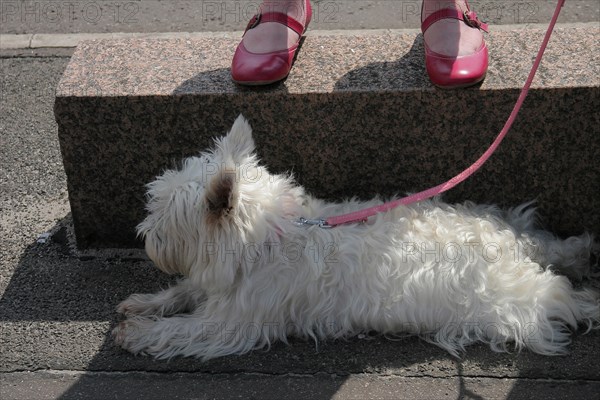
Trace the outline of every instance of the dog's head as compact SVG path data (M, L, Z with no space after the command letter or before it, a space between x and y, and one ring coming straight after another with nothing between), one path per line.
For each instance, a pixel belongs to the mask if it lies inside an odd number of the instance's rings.
M258 166L254 152L254 142L250 125L241 115L236 120L227 136L217 139L214 148L198 156L185 159L180 170L168 170L147 186L147 206L148 216L137 228L138 234L144 238L148 255L161 270L168 273L178 273L189 275L194 265L207 259L211 252L217 252L219 244L212 242L219 239L219 232L226 232L230 235L235 235L237 231L236 226L242 223L239 186L255 178L263 172L257 170Z
M196 157L186 158L181 169L167 171L147 186L147 217L137 228L138 234L144 238L147 254L162 271L169 273L178 273L203 280L219 281L223 284L231 283L240 263L239 246L247 240L244 236L256 218L256 210L264 208L260 203L271 197L265 193L270 177L264 168L259 167L254 151L255 147L250 126L244 118L239 116L226 136L216 140L214 148Z

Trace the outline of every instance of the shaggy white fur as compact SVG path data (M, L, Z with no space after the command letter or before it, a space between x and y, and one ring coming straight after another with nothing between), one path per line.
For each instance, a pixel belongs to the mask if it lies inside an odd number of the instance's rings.
M504 212L493 206L471 204L449 205L437 199L397 208L372 218L368 222L325 229L295 225L297 217L316 218L341 214L381 203L378 198L365 203L355 200L332 204L311 197L288 176L269 174L256 158L250 125L240 116L227 136L216 141L215 149L184 161L181 171L168 171L148 185L148 216L137 229L145 239L147 254L164 273L180 273L185 277L179 284L156 294L134 294L118 306L118 311L129 317L113 330L116 343L134 353L145 353L161 358L192 356L208 359L263 348L278 340L286 342L289 336L318 339L346 337L373 330L385 334L416 334L456 355L474 341L488 342L493 350L506 351L508 343L546 355L565 354L571 331L581 324L591 329L600 323L599 295L593 289L574 289L567 277L555 273L556 268L577 278L587 271L594 242L589 234L562 240L534 228L534 209L528 204Z

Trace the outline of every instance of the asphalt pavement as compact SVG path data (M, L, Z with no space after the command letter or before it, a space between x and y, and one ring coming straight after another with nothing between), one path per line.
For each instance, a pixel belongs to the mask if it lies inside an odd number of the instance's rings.
M193 359L155 360L126 353L113 345L109 332L119 320L114 310L117 303L133 292L153 292L174 280L156 270L139 250L80 252L74 248L65 177L52 109L56 84L69 60L70 45L54 46L57 42L82 33L151 33L239 31L256 3L224 1L1 1L0 6L0 67L0 395L0 399L226 399L233 398L274 399L392 399L403 398L428 399L532 399L600 399L600 332L576 335L567 357L546 357L528 353L495 353L484 346L472 346L460 360L414 337L392 341L377 337L316 344L293 340L289 346L277 344L268 352L254 352L241 357L227 357L203 363ZM418 1L329 1L313 2L318 13L312 29L410 29L418 27ZM495 24L528 24L545 22L555 3L551 1L484 1L473 3ZM561 23L600 22L600 1L567 1ZM20 49L5 45L19 34L30 38ZM38 47L31 48L31 37L50 33Z

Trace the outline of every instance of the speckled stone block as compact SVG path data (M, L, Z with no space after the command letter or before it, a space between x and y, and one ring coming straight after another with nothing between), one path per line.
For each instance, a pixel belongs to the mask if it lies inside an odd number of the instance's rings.
M367 197L421 190L450 178L476 160L500 131L516 100L542 38L542 29L495 30L487 37L491 56L488 76L482 85L464 90L438 90L429 83L425 70L422 36L416 32L384 32L352 34L309 34L305 39L288 80L264 88L244 88L231 83L229 65L238 39L220 38L157 40L132 39L82 42L76 50L57 89L55 111L78 244L81 248L138 246L134 228L144 217L144 184L182 158L197 153L211 144L211 138L225 134L238 114L243 113L253 124L259 155L272 171L293 171L299 182L315 195L334 200L350 196ZM529 95L507 139L488 163L473 177L446 195L448 201L469 200L510 206L536 199L545 224L559 234L575 234L587 229L600 235L600 52L598 47L599 27L561 27L556 30Z

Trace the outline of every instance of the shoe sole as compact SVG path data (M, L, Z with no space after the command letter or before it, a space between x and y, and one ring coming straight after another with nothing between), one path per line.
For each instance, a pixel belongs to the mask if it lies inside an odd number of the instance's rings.
M286 74L286 76L282 78L277 80L265 81L239 81L232 79L233 82L239 85L246 86L264 86L276 83L284 80L288 77Z
M452 85L439 85L432 82L432 84L439 89L448 90L466 88L473 86L475 86L481 83L485 80L487 73L486 74L476 81L462 84Z

